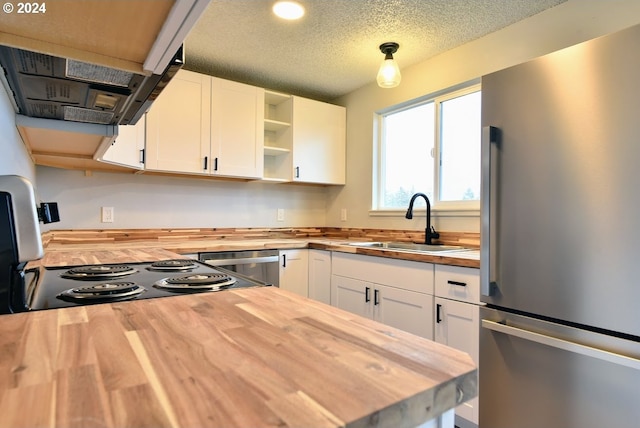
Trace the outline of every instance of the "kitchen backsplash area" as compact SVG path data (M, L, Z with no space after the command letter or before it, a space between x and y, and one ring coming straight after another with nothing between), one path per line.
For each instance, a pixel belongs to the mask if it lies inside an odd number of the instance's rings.
M326 222L326 187L250 182L238 182L234 181L95 172L89 175L83 172L38 166L36 170L36 185L37 197L43 201L58 201L61 221L55 225L55 229L130 229L213 227L289 227L324 226ZM102 207L113 208L112 222L102 222Z

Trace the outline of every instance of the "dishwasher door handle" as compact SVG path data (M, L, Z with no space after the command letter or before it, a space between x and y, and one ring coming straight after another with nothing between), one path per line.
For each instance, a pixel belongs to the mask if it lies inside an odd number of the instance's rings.
M274 262L278 263L279 257L276 255L272 256L257 257L241 258L236 258L214 259L207 259L203 260L203 262L213 266L238 265L243 264L266 263Z
M483 319L481 327L501 333L560 349L609 362L615 364L625 366L636 370L640 370L640 359L635 358L619 354L593 347L542 334L519 328L506 325L502 323Z

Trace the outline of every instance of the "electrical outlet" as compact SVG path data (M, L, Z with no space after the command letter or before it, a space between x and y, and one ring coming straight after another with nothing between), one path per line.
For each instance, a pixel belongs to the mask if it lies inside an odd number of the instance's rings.
M277 221L284 221L284 209L278 209L277 212Z
M102 223L113 223L114 221L114 207L102 207L101 212L101 219Z
M340 219L342 221L347 221L347 210L346 208L342 208L341 210Z

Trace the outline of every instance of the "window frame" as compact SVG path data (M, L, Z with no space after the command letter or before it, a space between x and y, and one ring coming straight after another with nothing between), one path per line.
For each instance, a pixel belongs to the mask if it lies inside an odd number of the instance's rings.
M380 203L384 200L384 190L382 185L385 169L385 152L386 148L383 140L384 132L385 116L403 111L433 102L435 107L434 122L434 146L431 158L434 165L433 177L434 189L434 200L430 200L432 213L435 217L442 216L480 216L480 200L464 201L440 201L441 146L442 142L441 123L441 104L446 101L476 92L481 91L481 85L478 79L473 81L426 96L403 103L388 107L374 113L373 153L372 203L369 215L374 216L404 216L407 208L394 208L380 207ZM418 215L425 215L425 208L417 208L414 212Z

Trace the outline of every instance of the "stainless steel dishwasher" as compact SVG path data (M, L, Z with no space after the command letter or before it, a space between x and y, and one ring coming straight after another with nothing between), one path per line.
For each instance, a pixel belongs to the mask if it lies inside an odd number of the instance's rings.
M279 254L278 250L245 250L243 251L207 252L198 253L198 259L210 265L224 268L269 285L279 286Z

